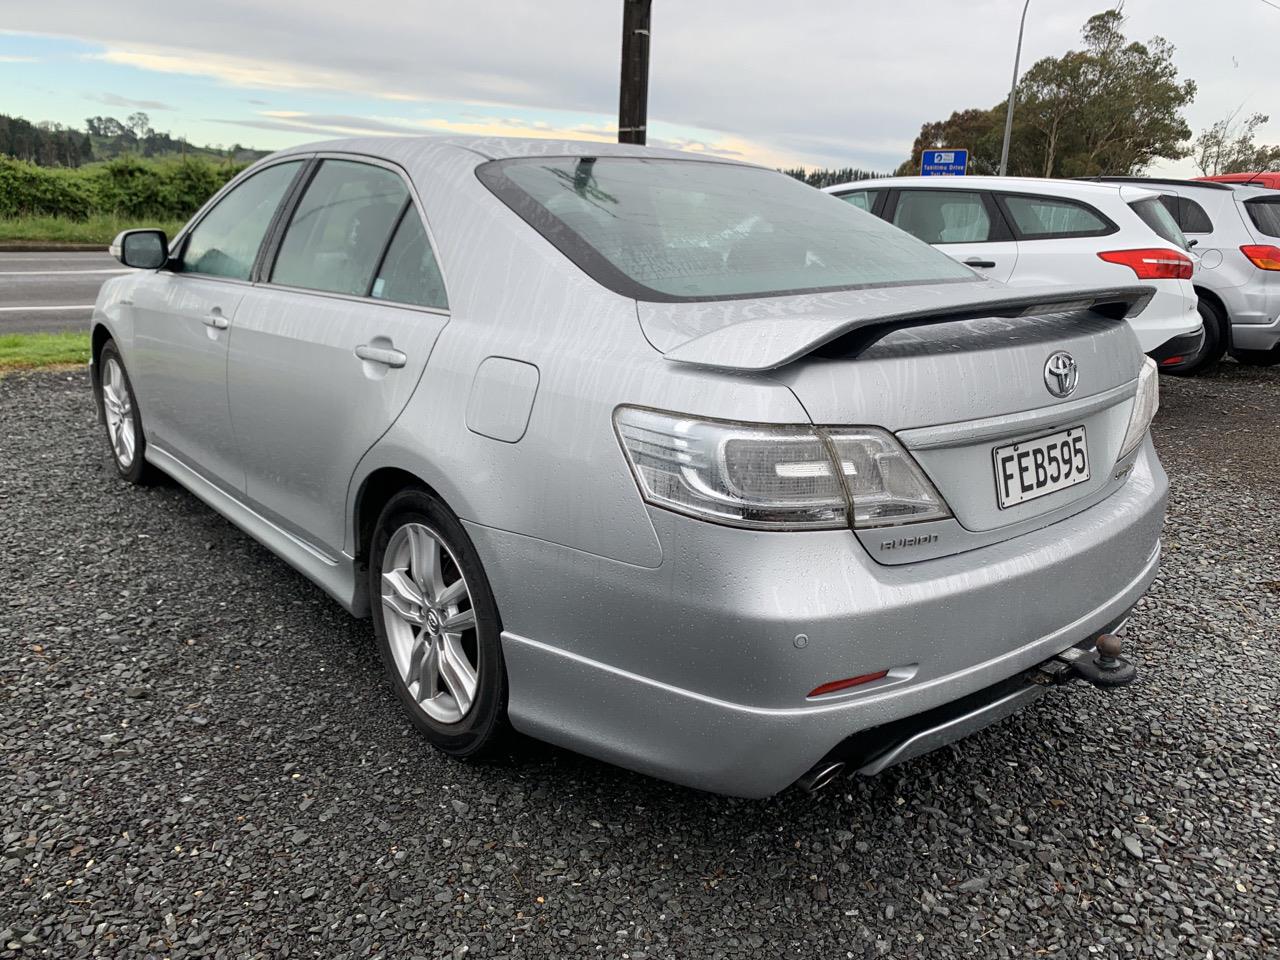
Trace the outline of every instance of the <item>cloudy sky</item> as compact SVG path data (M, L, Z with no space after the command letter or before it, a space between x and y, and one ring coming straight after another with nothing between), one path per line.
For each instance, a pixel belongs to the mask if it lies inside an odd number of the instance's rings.
M81 126L84 117L146 111L155 127L198 143L243 144L266 149L358 132L467 132L614 139L622 0L211 0L180 4L167 0L7 0L0 30L0 112ZM781 165L860 166L889 171L905 157L921 124L962 108L998 104L1008 89L1021 0L791 0L654 0L649 139ZM1237 108L1275 112L1265 142L1280 142L1280 101L1276 96L1280 0L1126 0L1130 37L1164 36L1175 45L1177 66L1201 86L1187 119L1197 131ZM1107 6L1104 0L1031 0L1022 65L1074 46L1085 18ZM1194 173L1185 161L1164 166L1160 172Z

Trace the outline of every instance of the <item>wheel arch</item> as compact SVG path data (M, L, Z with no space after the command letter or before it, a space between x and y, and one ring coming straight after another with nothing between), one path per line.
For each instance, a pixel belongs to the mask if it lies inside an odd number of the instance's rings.
M1219 318L1222 330L1223 343L1229 346L1231 342L1231 326L1229 313L1224 302L1220 296L1209 288L1193 283L1193 288L1198 297L1213 309Z

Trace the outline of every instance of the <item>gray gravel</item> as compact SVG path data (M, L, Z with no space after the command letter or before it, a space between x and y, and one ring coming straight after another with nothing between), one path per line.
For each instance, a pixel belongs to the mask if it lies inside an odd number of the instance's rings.
M531 743L514 767L466 767L437 756L411 731L383 682L366 624L353 621L305 581L176 486L132 490L110 475L83 374L10 375L0 387L0 957L608 957L612 958L1113 957L1280 957L1280 748L1280 577L1275 532L1280 526L1280 372L1225 365L1208 379L1166 382L1157 434L1174 486L1163 573L1133 623L1143 677L1139 686L1112 695L1075 687L958 746L865 781L849 781L812 800L793 794L757 803L698 794Z

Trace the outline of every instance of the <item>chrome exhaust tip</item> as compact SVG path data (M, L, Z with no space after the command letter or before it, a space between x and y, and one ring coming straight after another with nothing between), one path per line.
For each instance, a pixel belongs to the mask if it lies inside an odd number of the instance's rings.
M846 763L838 761L822 761L809 770L796 781L796 785L805 792L811 795L816 793L831 783L844 771Z

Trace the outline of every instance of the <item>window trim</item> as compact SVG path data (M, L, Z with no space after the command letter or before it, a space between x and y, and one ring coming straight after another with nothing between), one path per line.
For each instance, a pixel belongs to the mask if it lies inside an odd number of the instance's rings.
M978 195L988 216L990 228L990 232L987 240L952 241L942 242L929 245L937 247L970 244L980 244L1009 242L1016 239L1004 212L996 203L990 191L979 186L952 191L951 188L923 186L910 186L891 189L892 197L887 200L878 216L893 226L893 220L902 192L913 192L946 193L950 192L973 193Z
M697 295L677 295L664 293L634 280L586 242L562 220L531 197L503 173L505 166L539 160L579 160L592 155L549 154L486 160L475 167L475 176L501 206L515 215L532 229L538 242L548 244L598 286L612 293L638 302L683 304L775 299L847 291L982 281L979 276L848 284L732 294ZM676 163L712 163L769 171L754 164L695 157L647 157L643 155L608 156L612 160L639 160L652 159Z
M300 180L306 176L312 154L289 154L249 167L230 180L208 200L175 236L170 248L169 260L163 269L174 276L198 278L209 281L230 283L249 286L254 285L258 265L274 229L281 210L288 204ZM247 279L184 271L179 268L191 235L222 201L239 186L268 169L286 163L295 163L302 160L301 165L279 201L260 242Z
M887 197L893 188L887 187L873 187L869 186L852 188L839 192L834 192L830 195L849 202L844 199L855 193L869 193L871 202L867 209L863 211L884 220L878 211L883 208Z
M1102 211L1087 202L1070 197L1015 191L993 191L993 195L1004 215L1015 240L1026 241L1090 238L1108 236L1120 231L1120 227ZM1008 198L1039 200L1072 205L1086 210L1101 220L1106 226L1100 230L1045 233L1027 233L1019 229L1016 219L1005 203Z
M414 310L449 317L453 307L432 307L371 297L372 285L403 217L411 206L416 211L422 224L444 288L446 302L453 302L437 243L413 181L402 166L386 159L352 151L325 151L308 155L309 163L304 176L294 183L297 188L289 193L280 207L278 219L274 220L268 234L267 254L261 260L253 281L253 286L361 303L371 303L393 308ZM276 263L287 227L308 186L324 160L332 160L362 163L387 169L399 176L407 188L407 200L382 246L369 287L363 295L347 294L273 282L269 279Z

